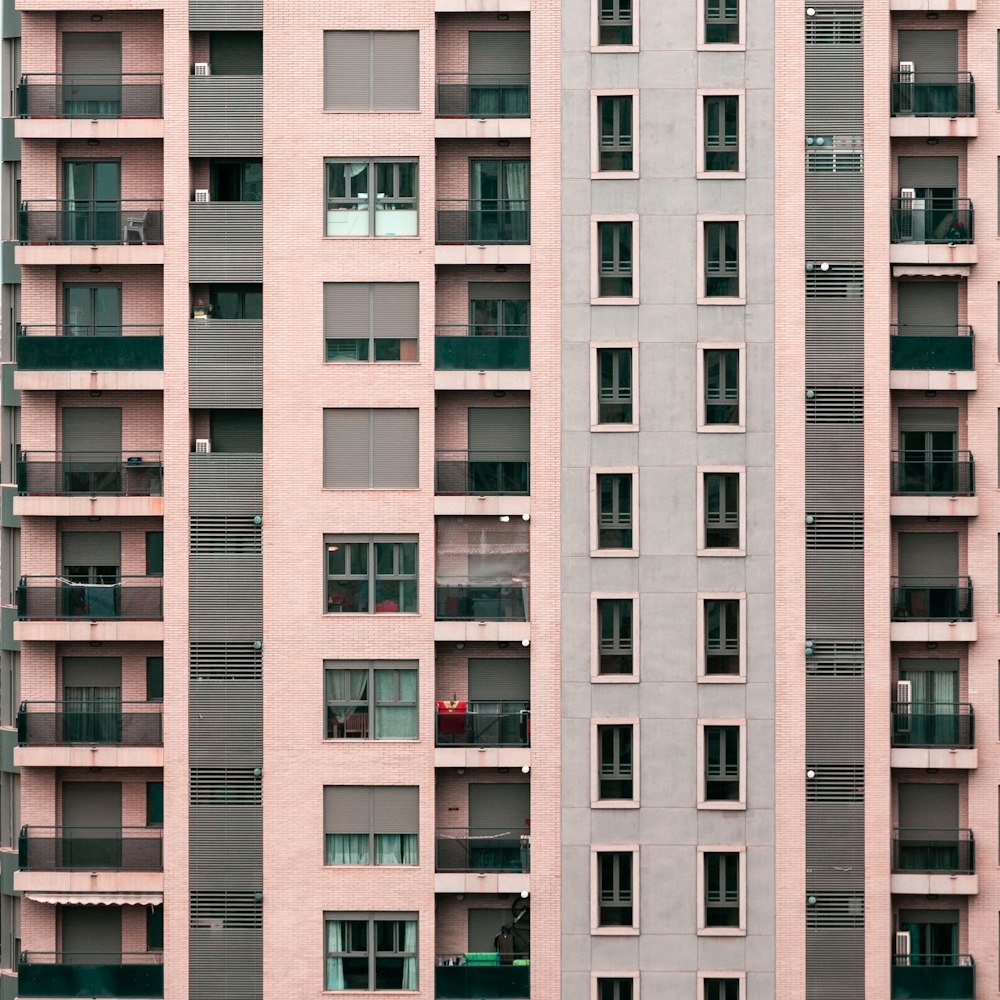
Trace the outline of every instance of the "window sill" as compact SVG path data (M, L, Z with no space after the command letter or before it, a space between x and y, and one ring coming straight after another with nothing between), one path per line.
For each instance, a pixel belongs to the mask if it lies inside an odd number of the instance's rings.
M706 811L725 811L729 812L736 811L746 811L746 805L745 801L738 802L726 801L710 801L699 801L696 809Z
M331 361L323 360L321 364L332 367L336 366L351 365L362 367L378 365L412 365L416 366L421 363L419 359L415 360L385 361Z
M420 867L419 862L415 864L385 864L381 865L373 864L335 864L323 862L323 869L353 869L358 870L379 869L377 870L404 868L415 869Z
M338 236L327 234L322 234L322 239L339 242L354 240L354 241L365 242L369 241L402 240L418 241L423 238L418 232L418 234L395 236L386 235L382 236L368 235L370 236L356 236L350 235Z
M745 170L733 171L707 171L703 170L696 172L696 179L715 180L737 180L746 179L746 174Z
M591 674L591 682L595 684L635 684L640 682L640 678L634 674Z
M637 53L641 50L638 42L631 45L591 45L591 53L629 53L633 52Z
M419 486L382 487L335 487L321 486L322 491L326 493L347 493L362 494L384 492L412 492L421 490Z
M746 298L741 296L699 296L696 301L696 305L719 306L746 306Z
M616 810L629 810L641 808L639 800L613 800L591 799L591 809Z
M734 675L730 675L700 674L697 679L697 683L716 684L746 684L746 674Z
M639 425L635 422L626 424L592 424L590 428L591 432L596 433L634 433L639 431Z
M417 115L421 113L421 108L411 108L394 110L378 109L332 109L324 108L321 113L329 115L379 115L377 116L406 114Z
M699 424L697 427L697 433L721 434L733 434L746 433L746 425L741 423L739 424Z
M339 738L323 737L320 742L324 745L335 745L346 744L350 745L363 744L381 744L386 743L415 744L421 742L421 737L407 738L386 738L380 739L372 737L364 738Z
M701 548L697 550L697 556L710 558L721 557L730 557L737 558L746 556L746 550L743 548Z
M734 43L705 43L703 42L696 45L696 51L738 52L746 51L746 42Z
M622 549L592 549L590 554L592 558L638 558L639 554L638 549L633 548L628 550Z
M420 617L420 612L331 612L327 611L322 613L322 617L331 619L348 618L397 618L399 617L412 618Z
M608 171L592 170L591 175L591 180L637 180L641 177L639 170L627 171Z
M623 937L621 936L638 936L641 930L637 927L599 927L591 927L591 935L596 936Z
M745 928L713 928L699 927L697 933L698 937L747 937L747 932Z
M631 297L592 297L590 304L593 306L639 306L640 300L637 296Z

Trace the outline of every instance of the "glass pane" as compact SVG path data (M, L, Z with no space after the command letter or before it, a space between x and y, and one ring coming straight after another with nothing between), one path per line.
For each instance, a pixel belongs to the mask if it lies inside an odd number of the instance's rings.
M120 197L120 167L118 163L102 162L95 162L94 167L94 195L96 200L103 201L118 201Z
M95 320L99 335L115 335L121 333L121 287L112 285L95 286L93 291Z

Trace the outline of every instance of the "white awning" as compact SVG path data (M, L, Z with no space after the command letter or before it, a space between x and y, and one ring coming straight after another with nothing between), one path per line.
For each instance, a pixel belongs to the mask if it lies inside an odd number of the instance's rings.
M64 893L25 892L26 898L40 903L70 905L160 905L163 901L163 893Z
M963 278L969 278L971 271L971 267L967 265L906 264L892 264L892 277Z

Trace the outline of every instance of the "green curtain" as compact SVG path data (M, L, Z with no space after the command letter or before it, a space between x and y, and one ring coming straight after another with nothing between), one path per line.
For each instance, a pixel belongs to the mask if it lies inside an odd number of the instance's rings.
M417 735L417 672L412 670L377 670L375 674L375 739L415 739Z
M376 865L414 865L418 863L417 849L418 839L416 834L375 834Z
M326 924L327 933L326 990L346 990L346 982L344 974L343 958L338 954L343 952L346 943L347 931L346 921L330 920Z
M326 852L325 863L332 865L366 865L370 864L369 849L369 834L326 834Z

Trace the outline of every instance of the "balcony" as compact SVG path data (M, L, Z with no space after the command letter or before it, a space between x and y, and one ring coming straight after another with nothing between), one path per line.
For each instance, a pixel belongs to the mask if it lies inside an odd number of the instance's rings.
M973 77L969 72L936 73L904 71L894 72L891 77L891 110L890 137L973 137L977 135L977 125L975 117L975 93Z
M521 1000L530 996L530 960L528 956L516 954L504 957L510 964L500 964L500 955L491 952L438 955L436 959L435 980L435 1000Z
M937 390L975 390L977 385L974 363L974 335L972 327L967 325L943 326L921 326L892 324L890 331L890 387L894 389Z
M530 390L530 328L526 325L507 325L478 326L454 324L437 326L435 340L435 385L438 390L495 391Z
M436 219L436 263L440 265L503 265L530 264L530 202L522 199L477 199L473 200L442 200L437 202Z
M52 952L22 952L18 966L17 996L24 997L163 998L163 955L157 952L113 953Z
M891 1000L975 1000L975 970L972 956L964 954L896 954L893 958L891 981Z
M525 452L497 452L437 451L435 463L435 492L440 495L461 496L525 496L529 494L529 455Z
M899 768L965 769L978 767L977 753L974 747L974 717L972 705L967 703L905 702L892 705L892 766Z
M438 828L436 840L436 871L443 873L514 873L522 874L530 872L530 836L509 828Z
M974 243L974 214L972 202L967 198L907 198L891 198L890 221L891 235L890 260L891 264L923 266L967 266L977 263L978 253Z
M530 137L530 76L526 74L485 74L450 73L438 75L436 91L436 138L461 138L490 139Z
M120 871L153 872L162 871L162 829L154 827L135 827L113 828L81 827L77 828L57 827L23 826L19 838L19 868L23 871Z
M436 618L440 621L512 621L523 622L528 620L528 585L510 581L471 580L466 578L439 578L436 585Z
M970 577L893 577L891 600L891 641L975 641L977 631L973 618L973 591Z
M975 873L974 838L970 829L904 829L896 828L892 843L892 861L891 892L898 894L932 894L952 896L971 895L978 893L978 879Z
M436 747L526 747L530 745L530 707L527 701L460 701L455 703L438 702L436 713Z
M977 516L979 511L978 500L975 495L974 461L970 451L956 451L953 457L928 457L923 454L893 452L891 464L891 498L890 510L891 516Z

